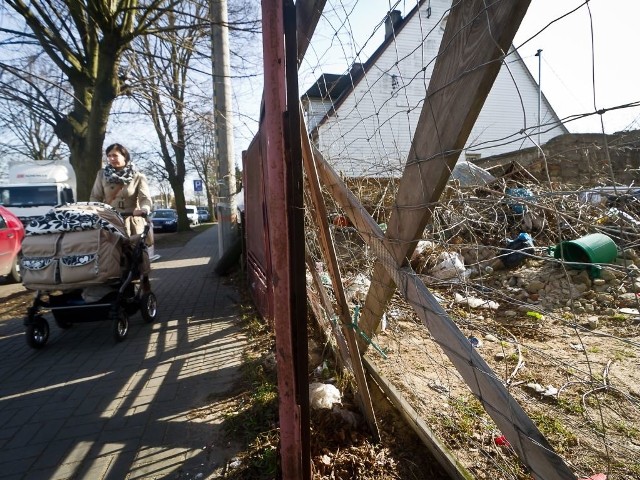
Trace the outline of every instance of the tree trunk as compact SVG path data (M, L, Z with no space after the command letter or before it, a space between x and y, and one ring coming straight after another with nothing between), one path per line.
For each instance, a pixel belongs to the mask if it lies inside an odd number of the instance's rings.
M72 78L70 82L74 89L75 99L71 113L61 122L57 125L56 132L61 139L67 144L70 150L70 162L75 171L77 180L76 201L88 201L98 171L102 166L102 150L111 109L119 90L119 79L117 73L120 54L111 47L112 41L110 37L105 37L100 45L96 67L96 76L93 84L85 78Z

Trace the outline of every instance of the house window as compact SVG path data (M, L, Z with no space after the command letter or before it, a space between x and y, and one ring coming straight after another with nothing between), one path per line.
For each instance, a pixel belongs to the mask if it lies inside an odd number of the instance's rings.
M481 154L475 153L465 153L465 159L469 162L473 163L478 161L481 157Z

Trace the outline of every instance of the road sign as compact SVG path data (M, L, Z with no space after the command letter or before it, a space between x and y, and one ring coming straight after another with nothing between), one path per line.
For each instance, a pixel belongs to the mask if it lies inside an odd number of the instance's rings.
M194 191L197 192L202 192L203 190L203 184L202 180L198 179L196 179L193 181L194 187Z

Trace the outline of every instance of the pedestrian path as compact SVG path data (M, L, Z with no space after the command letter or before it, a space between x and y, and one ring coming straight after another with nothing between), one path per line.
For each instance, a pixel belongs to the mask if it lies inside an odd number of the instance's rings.
M139 314L132 316L129 337L122 343L114 344L109 321L78 324L67 330L61 330L51 321L51 336L45 348L40 351L29 350L21 333L21 318L0 325L0 333L16 330L16 334L0 335L0 386L0 479L117 479L218 478L238 449L224 440L222 411L233 396L246 341L241 329L237 290L213 272L217 250L217 228L210 228L195 237L183 247L155 251L162 257L152 264L152 288L158 298L158 319L153 325L145 324Z

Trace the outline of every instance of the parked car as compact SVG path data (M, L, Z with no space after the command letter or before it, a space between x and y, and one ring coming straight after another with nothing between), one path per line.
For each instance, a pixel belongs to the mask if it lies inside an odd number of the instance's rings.
M10 281L21 282L20 268L21 246L25 233L24 227L22 223L19 219L3 206L0 206L0 276L7 276Z
M206 207L197 207L198 212L199 222L209 222L211 219L208 208Z
M151 218L154 232L176 232L178 227L178 219L177 212L172 209L157 209L152 213Z
M197 225L199 224L199 219L197 207L194 205L186 205L185 207L187 216L189 219L190 224Z

